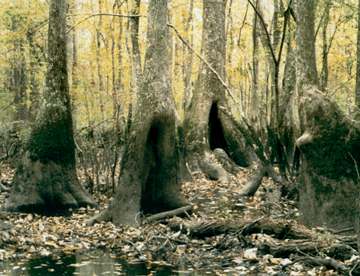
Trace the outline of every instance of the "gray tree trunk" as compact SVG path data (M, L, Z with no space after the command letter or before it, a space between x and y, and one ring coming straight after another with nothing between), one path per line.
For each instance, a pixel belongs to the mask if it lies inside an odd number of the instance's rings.
M228 116L219 111L219 106L229 110L224 88L215 74L203 63L200 67L200 71L198 77L194 94L189 107L185 114L184 127L184 137L186 145L186 157L192 171L202 171L214 179L218 179L224 182L229 180L227 173L222 167L217 165L209 158L211 149L220 148L224 149L237 164L243 166L249 165L241 134ZM203 22L202 45L202 51L204 58L213 69L219 74L222 79L225 79L225 62L226 58L225 41L225 13L226 1L222 0L217 0L210 2L204 1L203 6Z
M36 120L22 161L13 178L13 188L9 198L4 205L4 209L10 211L33 212L53 214L81 206L96 205L90 196L80 184L76 174L75 149L72 124L71 105L69 90L67 68L66 35L66 15L67 5L65 0L52 0L50 5L48 47L48 68L46 74L45 88L43 93L44 101Z
M355 104L357 108L357 117L360 117L359 114L360 116L360 0L358 2L358 20L357 41L357 58L356 77L355 97Z
M328 55L329 49L327 41L327 30L330 19L330 12L331 2L329 1L325 4L324 17L323 21L324 20L322 28L323 52L322 50L322 69L320 77L321 85L321 89L322 91L326 91L328 84L328 79L329 75L328 68Z
M14 86L15 92L14 103L16 108L16 112L14 118L15 123L14 126L14 131L18 130L19 122L23 121L27 121L28 117L27 100L27 81L25 51L24 45L22 40L14 47L18 48L16 50L18 53L19 57L18 61L18 65L13 69L14 75Z
M30 29L27 33L27 39L29 43L30 51L29 74L29 96L31 104L30 104L28 113L28 118L31 123L35 122L36 116L40 106L40 96L41 98L39 91L40 85L39 81L36 76L37 71L41 69L40 68L39 64L36 60L36 49L34 43L34 33L32 29Z
M190 103L190 101L192 94L192 77L193 57L193 52L185 48L187 50L185 54L189 55L184 64L185 83L184 94L184 113L185 113ZM193 32L193 23L192 25L193 17L193 8L194 0L190 0L189 15L189 16L186 23L185 29L185 33L188 34L191 26L191 28ZM190 45L192 48L193 44L193 33L192 31L190 36L189 34L187 40L190 41Z
M129 18L132 49L132 87L133 92L132 95L132 105L136 107L137 95L138 95L140 86L142 82L142 73L141 56L139 42L139 23L140 17L132 17ZM140 11L140 0L131 0L132 7L131 12L132 15L139 15Z
M179 153L177 149L175 105L172 97L169 67L169 49L168 28L166 24L167 12L167 0L151 0L149 4L148 15L147 46L143 78L143 82L138 94L138 99L123 156L118 186L115 197L108 208L87 223L93 223L100 220L111 221L117 225L125 225L138 226L141 220L140 213L151 214L179 208L189 204L180 196L181 184Z
M252 74L252 84L251 95L250 118L254 128L258 130L257 125L259 118L259 109L258 111L259 103L259 95L258 97L259 89L259 36L258 31L263 27L258 28L260 24L258 15L255 12L254 14L252 30L253 53L252 62L253 67ZM258 7L258 0L256 2L256 7Z
M314 41L314 3L310 0L303 0L297 2L297 53L296 57L297 75L297 82L300 99L299 111L302 136L297 139L297 144L302 154L302 159L299 184L300 200L299 210L301 215L300 220L309 227L320 226L335 229L342 229L354 226L356 215L356 203L358 199L359 175L358 165L360 161L360 124L349 119L339 108L335 102L325 96L319 89L319 82L317 76Z
M303 86L306 85L313 85L319 88L319 82L316 64L315 45L314 22L314 1L310 0L302 0L297 2L296 9L297 23L296 36L296 40L297 48L295 58L296 56L296 68L297 66L296 76L299 96L301 96L304 91Z

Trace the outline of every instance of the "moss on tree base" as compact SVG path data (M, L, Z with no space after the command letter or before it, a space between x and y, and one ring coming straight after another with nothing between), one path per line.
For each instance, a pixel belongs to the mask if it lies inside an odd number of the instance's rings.
M51 161L45 164L39 161L32 161L30 157L30 153L27 151L21 165L15 174L13 180L13 189L10 196L4 205L3 209L7 211L37 213L41 214L54 215L68 212L70 207L71 209L89 206L93 207L97 205L88 193L81 185L77 177L76 170L74 166L61 166Z
M360 164L360 123L350 120L339 108L336 103L325 96L318 90L310 87L301 99L300 113L303 124L304 133L297 141L297 145L301 151L303 160L301 167L300 190L300 203L301 221L310 227L317 226L325 226L330 228L339 229L353 226L356 213L356 203L358 199L359 179L358 164Z

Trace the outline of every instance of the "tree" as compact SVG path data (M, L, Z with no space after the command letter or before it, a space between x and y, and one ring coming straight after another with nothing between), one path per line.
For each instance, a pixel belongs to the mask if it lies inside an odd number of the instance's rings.
M145 64L142 83L138 95L137 104L134 108L133 118L121 163L121 171L115 197L107 209L87 223L93 223L100 220L111 221L115 224L137 226L139 222L139 216L140 212L147 214L162 212L186 206L189 204L180 196L181 185L180 164L179 153L177 147L177 134L175 110L175 106L171 91L168 53L169 49L168 29L166 22L168 9L166 0L150 0L148 8L148 22Z
M360 108L360 1L358 1L358 12L357 17L358 15L357 21L358 25L357 32L357 58L356 77L355 96L355 103L357 110L357 115L355 116L359 117L360 111L359 112Z
M343 229L349 227L353 227L358 215L356 213L356 203L358 199L359 176L358 166L360 159L360 123L350 120L340 109L334 101L324 95L319 89L316 66L314 40L314 3L310 0L303 0L297 2L297 53L296 58L297 82L300 99L299 113L302 136L297 139L297 145L301 151L302 161L299 180L300 200L299 208L301 215L300 220L308 226L324 226L334 229Z
M46 82L43 94L44 100L32 130L23 159L16 172L12 181L13 187L11 194L4 206L4 210L13 211L48 213L54 213L66 211L70 208L75 208L88 205L92 206L96 204L80 183L76 175L75 148L73 137L71 106L69 91L67 65L66 38L66 15L67 5L65 0L52 0L50 6L48 40L48 62L46 76Z
M202 45L202 52L207 65L203 62L201 65L194 93L188 109L186 110L184 124L184 138L186 145L186 157L192 171L200 170L207 174L214 179L220 179L225 182L228 181L228 176L225 170L214 163L210 158L210 149L221 148L225 150L237 164L245 167L249 165L249 159L246 153L241 134L231 121L228 116L219 111L220 107L229 109L224 87L216 75L209 67L208 64L216 71L223 80L225 79L225 63L226 59L225 42L225 15L226 1L222 0L218 0L209 2L204 1L203 6L203 22Z

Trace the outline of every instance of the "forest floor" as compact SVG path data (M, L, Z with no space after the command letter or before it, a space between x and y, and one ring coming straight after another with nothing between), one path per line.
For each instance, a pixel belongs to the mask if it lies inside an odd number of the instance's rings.
M103 250L120 257L131 263L143 262L148 265L157 264L185 267L188 271L209 270L221 275L360 275L358 270L359 258L356 248L356 235L341 236L330 229L308 229L296 222L299 215L296 198L290 200L286 187L279 187L270 179L265 177L254 197L239 197L238 193L246 183L252 173L252 169L241 169L236 176L232 176L231 183L225 184L207 179L202 174L194 175L196 182L183 184L183 196L193 204L194 212L186 218L174 218L148 223L137 228L125 227L116 227L111 223L100 223L90 226L84 223L100 211L86 207L75 211L69 216L47 217L33 214L1 212L0 216L2 221L0 225L0 260L19 258L28 259L55 254L71 254L95 250ZM10 192L3 190L10 185L14 171L5 164L0 164L2 190L0 197L1 206ZM99 191L92 195L102 208L106 208L112 198Z

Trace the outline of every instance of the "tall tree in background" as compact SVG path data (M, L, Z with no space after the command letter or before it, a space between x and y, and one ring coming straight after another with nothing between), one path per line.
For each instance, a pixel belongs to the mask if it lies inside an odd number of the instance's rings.
M138 95L137 103L134 109L134 115L121 163L121 170L116 195L109 207L87 223L93 223L100 220L111 221L117 225L121 224L125 225L138 226L140 222L139 214L141 211L146 214L156 213L184 207L188 204L180 195L181 185L180 164L179 153L177 149L177 135L175 106L171 90L171 82L169 68L169 32L166 22L168 10L167 5L167 0L151 0L148 9L148 24L145 63L142 83Z
M222 148L233 158L236 163L242 166L249 166L249 161L245 151L241 134L230 119L226 115L219 111L221 107L229 109L224 87L217 76L209 67L209 64L218 74L225 81L226 44L225 31L225 18L226 0L218 0L209 2L204 0L203 7L203 22L202 45L202 52L205 60L208 64L202 63L200 69L194 93L189 107L185 114L184 127L184 137L187 149L186 152L186 157L192 171L202 171L214 179L219 179L224 182L228 182L228 176L225 170L212 161L210 157L210 150L217 148Z
M26 40L19 38L14 40L14 51L17 57L14 59L17 63L13 68L12 86L15 93L14 98L14 102L16 110L14 118L15 123L14 127L14 131L19 131L19 121L27 121L28 117L28 111L26 102L27 100L27 79L26 68L27 70L26 61L26 56L24 44ZM17 31L21 18L13 17L12 21L12 25L13 31Z
M324 226L334 229L342 229L354 226L355 220L359 221L355 206L358 201L359 173L357 165L360 161L360 124L349 119L340 109L334 101L324 95L319 89L319 81L317 75L315 55L314 16L314 2L310 0L302 0L297 2L297 50L296 59L297 81L300 105L299 112L302 136L297 139L297 144L302 154L302 159L299 184L300 196L299 210L301 214L300 220L309 227Z
M77 177L75 158L75 147L73 137L71 106L69 91L67 68L66 33L66 15L67 5L65 0L52 0L50 6L48 42L48 63L45 88L43 93L44 101L33 128L23 159L16 172L13 179L13 188L9 198L4 205L4 209L10 211L56 213L81 206L96 205L93 200L81 185Z
M129 17L128 21L130 25L130 30L132 49L131 57L132 63L132 83L131 81L133 94L132 97L132 105L136 105L137 96L141 82L142 73L141 56L139 42L139 23L140 18L136 16L132 17ZM131 15L139 15L140 11L140 0L131 0Z
M358 25L357 30L357 58L356 77L355 98L355 105L357 108L356 116L358 120L360 117L360 0L358 2L358 12L357 17L358 15L357 21Z

